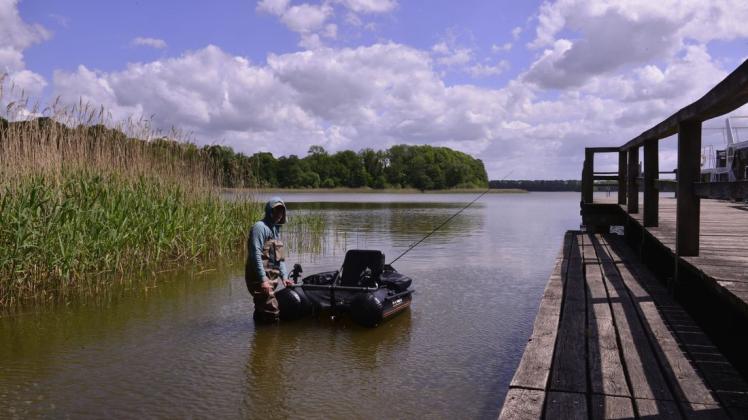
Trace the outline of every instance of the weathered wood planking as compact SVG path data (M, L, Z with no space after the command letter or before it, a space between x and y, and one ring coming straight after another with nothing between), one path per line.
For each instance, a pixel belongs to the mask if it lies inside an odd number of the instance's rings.
M541 418L544 403L546 395L545 391L514 388L508 391L499 419L506 420L532 420Z
M575 245L575 236L567 232L564 241L564 246L558 258L543 295L534 324L533 330L518 368L511 382L510 387L545 390L550 372L558 329L558 321L560 317L564 283L572 251Z
M586 399L584 394L560 392L549 392L546 398L545 417L549 419L587 419L588 413Z
M637 412L640 419L682 419L678 406L674 401L655 400L643 399L635 399L634 403Z
M582 235L577 235L576 242L578 247L572 247L566 279L562 309L551 372L550 390L568 392L587 393L586 353L585 344L586 322L586 305L583 263L583 248Z
M544 293L530 340L510 386L500 419L610 418L748 418L748 386L687 314L620 240L608 235L595 235L572 232L565 236L564 245Z
M585 264L585 276L588 292L588 347L589 351L588 360L591 389L591 393L614 396L630 396L618 347L617 336L607 291L604 283L600 265L593 244L589 242L589 238L585 238L585 244L590 243L584 249L586 261L590 260L590 264Z
M608 285L612 309L621 343L621 348L634 398L645 399L673 400L673 396L669 390L664 376L657 366L657 360L649 344L644 328L641 324L635 308L623 286L619 274L614 265L607 263L603 263L603 270L605 274L605 280Z
M748 393L748 385L718 350L707 336L696 324L687 312L674 302L670 295L657 279L641 263L635 263L630 265L639 286L647 291L659 309L659 313L666 322L668 330L673 332L678 338L679 346L685 350L691 363L696 366L711 390L715 392L721 403L731 412L741 412L743 417L748 415ZM607 252L622 255L632 253L620 240L608 236L603 238ZM634 288L631 293L642 293Z
M591 413L590 417L594 419L630 419L635 417L634 407L630 398L601 395L593 395L592 398Z
M628 263L618 263L617 267L620 277L614 281L622 281L620 289L625 291L630 297L639 317L643 322L654 352L663 373L676 399L682 404L685 413L695 404L706 406L714 406L718 409L718 403L711 391L699 375L696 368L683 352L674 334L667 326L656 306L654 297L641 286L639 276L647 270L639 263L629 259ZM602 236L597 236L601 242L600 253L612 253L611 249L604 246L605 240ZM674 303L668 302L672 308Z

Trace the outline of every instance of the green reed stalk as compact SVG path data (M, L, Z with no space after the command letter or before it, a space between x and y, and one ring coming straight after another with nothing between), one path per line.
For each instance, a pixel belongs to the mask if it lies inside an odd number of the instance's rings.
M247 229L262 216L260 205L252 200L225 200L220 195L220 172L210 158L193 145L162 138L146 141L155 137L147 121L129 120L120 125L108 123L104 110L81 104L63 109L56 103L42 111L24 101L4 101L0 76L0 103L9 102L4 119L0 118L0 313L28 301L48 301L71 295L100 293L128 273L170 265L200 263L225 255L239 255L243 252ZM322 241L322 218L304 216L294 222L299 243ZM24 119L20 116L30 109L32 115L45 114L45 118Z

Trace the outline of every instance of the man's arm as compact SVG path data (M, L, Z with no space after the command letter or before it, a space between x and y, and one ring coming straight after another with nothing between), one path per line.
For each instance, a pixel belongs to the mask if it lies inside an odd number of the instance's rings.
M265 240L262 227L256 224L252 227L248 244L248 249L250 256L250 260L253 264L252 268L257 275L257 279L261 282L265 280L266 274L262 260L262 251Z
M286 266L285 261L281 261L279 265L279 270L281 274L281 278L284 280L289 280L288 273Z

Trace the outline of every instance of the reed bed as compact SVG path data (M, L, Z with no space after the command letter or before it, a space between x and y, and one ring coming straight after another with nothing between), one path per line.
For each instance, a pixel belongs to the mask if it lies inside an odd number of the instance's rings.
M57 103L42 109L25 99L10 101L0 88L0 103L4 104L5 113L0 121L0 312L34 301L54 301L68 297L100 293L132 272L179 264L200 263L225 255L239 255L243 252L247 230L261 215L261 205L254 200L226 200L221 198L217 176L222 173L200 149L185 141L184 134L172 129L167 135L152 130L147 120L128 120L115 124L103 109L80 104L65 107ZM320 217L306 216L294 219L296 241L301 244L315 242L307 238L316 235L319 239L323 228ZM7 81L0 79L0 86L7 87Z

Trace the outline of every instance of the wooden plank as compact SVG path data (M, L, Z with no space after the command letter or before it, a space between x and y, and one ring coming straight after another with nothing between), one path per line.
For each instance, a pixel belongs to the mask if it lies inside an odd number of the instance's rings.
M545 418L550 419L583 419L587 418L587 408L586 399L584 394L557 392L550 392L547 396L546 401L545 414Z
M649 330L656 342L655 351L662 364L665 376L669 381L674 390L676 399L684 402L711 405L718 405L718 402L693 365L680 348L677 341L660 316L653 302L640 302L639 307L646 321Z
M681 419L682 417L676 403L672 401L667 401L643 399L636 399L634 402L639 419Z
M619 147L589 147L588 149L595 153L614 153L619 151Z
M519 389L509 389L498 419L513 420L528 420L541 419L543 407L545 400L545 392L536 390Z
M592 393L616 396L630 396L618 347L616 332L610 308L607 292L603 281L600 263L585 265L585 274L588 290L588 360L591 389ZM594 241L594 238L585 237L585 244L589 240ZM585 261L587 258L587 248L585 248ZM594 248L588 248L594 253Z
M591 413L590 418L595 419L630 419L635 417L634 409L630 398L599 395L593 395L592 398Z
M687 419L723 419L728 420L730 417L722 407L715 405L692 403L687 403L683 409L684 417Z
M633 303L627 293L615 265L608 263L603 263L605 281L607 285L616 326L620 338L623 357L634 397L641 399L673 400L665 379L659 368L657 361Z
M691 363L681 350L679 344L665 323L656 307L653 299L647 291L640 285L636 275L628 268L636 265L636 272L649 271L640 264L631 261L625 264L618 264L619 277L613 276L612 282L622 281L625 287L620 287L622 294L625 289L633 300L633 304L641 318L645 323L645 330L650 336L654 345L654 351L658 358L663 369L663 373L670 383L675 392L675 397L679 400L693 403L710 404L717 404L716 400Z
M538 313L535 319L533 329L519 365L509 387L519 387L546 390L553 357L553 353L556 340L563 293L563 286L569 259L563 257L558 259L545 290L538 309ZM568 257L576 240L574 235L566 234L562 254L565 250Z
M586 304L582 263L582 248L578 246L572 248L566 280L563 304L555 348L552 372L549 390L587 393L586 370L585 332L586 328L585 321ZM576 244L581 243L581 234L576 237Z

